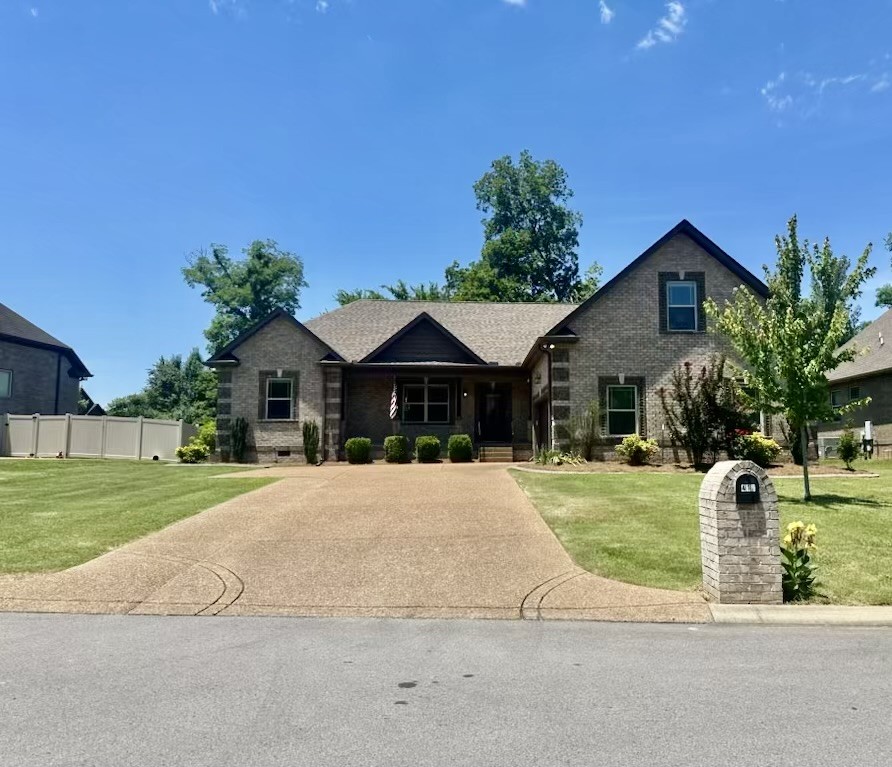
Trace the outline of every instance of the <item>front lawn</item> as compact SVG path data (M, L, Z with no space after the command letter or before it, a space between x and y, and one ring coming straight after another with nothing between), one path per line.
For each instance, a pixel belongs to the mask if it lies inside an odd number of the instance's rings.
M599 575L640 585L686 590L697 588L701 582L697 497L703 475L646 473L604 474L536 474L514 470L513 475L578 565ZM859 461L858 468L876 471L880 478L846 478L812 477L813 502L801 502L802 479L780 478L774 481L779 495L782 526L797 519L817 524L819 548L816 559L823 593L835 604L892 604L892 461L875 461L868 464Z
M243 493L263 486L274 480L254 478L216 480L209 477L232 470L222 466L171 466L154 462L99 460L26 459L0 461L0 573L62 570L90 560L109 550Z

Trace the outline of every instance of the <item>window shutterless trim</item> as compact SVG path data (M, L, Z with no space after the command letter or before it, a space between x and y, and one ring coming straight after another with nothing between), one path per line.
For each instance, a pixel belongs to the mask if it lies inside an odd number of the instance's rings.
M12 397L13 381L13 374L12 370L4 369L0 369L0 399ZM4 389L1 381L6 380L5 389Z
M444 382L431 382L425 377L422 381L411 382L407 381L402 384L402 393L401 422L408 425L426 424L447 425L451 423L452 407L452 399L451 384ZM437 408L445 407L446 411L445 420L430 420L430 406ZM421 420L407 418L407 411L410 406L423 408L423 416ZM431 402L430 395L432 390L445 390L446 394L445 399ZM421 390L423 393L420 399L409 399L408 392L413 389Z

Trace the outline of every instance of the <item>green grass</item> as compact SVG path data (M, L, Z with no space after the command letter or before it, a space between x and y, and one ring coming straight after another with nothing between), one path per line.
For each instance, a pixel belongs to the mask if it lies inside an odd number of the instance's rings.
M696 589L701 583L697 498L702 475L645 473L609 474L537 474L512 472L578 566L602 576L641 585L684 590ZM823 594L836 604L892 604L892 461L875 461L870 464L858 463L858 469L869 468L881 475L877 479L812 477L812 503L801 501L802 481L796 478L775 479L783 525L798 519L818 525L818 547L816 561Z
M232 470L218 466L170 466L154 462L34 459L0 461L0 573L56 571L80 564L128 542L243 493L263 486L273 480L250 478L218 480L209 477Z

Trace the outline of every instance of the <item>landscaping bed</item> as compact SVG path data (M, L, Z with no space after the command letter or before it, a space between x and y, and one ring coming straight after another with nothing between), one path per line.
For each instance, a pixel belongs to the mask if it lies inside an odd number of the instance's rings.
M652 474L682 474L703 476L704 471L686 464L665 463L634 466L618 461L591 461L580 464L546 465L530 462L528 469L545 472L595 474L637 473ZM840 461L827 461L816 464L810 464L809 471L811 476L832 475L861 476L873 476L875 472L871 468L875 462L857 462L855 470L848 471ZM793 463L772 464L767 470L770 476L802 476L802 467Z
M163 463L115 460L51 459L0 460L0 573L57 571L83 563L119 546L248 491L264 486L275 480L267 478L241 478L220 482L210 477L239 470L219 465L195 466L173 471Z
M638 468L620 473L583 472L567 475L513 471L514 476L576 563L585 569L602 576L640 585L685 590L699 589L701 581L699 538L698 495L703 473ZM814 477L812 484L813 502L801 501L802 483L792 478L775 484L779 495L782 526L797 519L817 525L818 547L815 557L823 600L838 604L892 604L892 460L856 464L862 472L865 466L880 476ZM843 465L828 461L824 467L845 474Z

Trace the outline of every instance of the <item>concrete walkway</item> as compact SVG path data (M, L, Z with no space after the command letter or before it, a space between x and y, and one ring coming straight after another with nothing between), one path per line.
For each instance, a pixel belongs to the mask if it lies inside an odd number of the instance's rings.
M637 587L600 578L578 569L502 465L439 465L290 467L257 470L257 475L282 477L279 482L232 500L70 570L49 575L0 576L0 609L19 611L212 615L367 616L590 619L705 622L712 616L700 595Z

